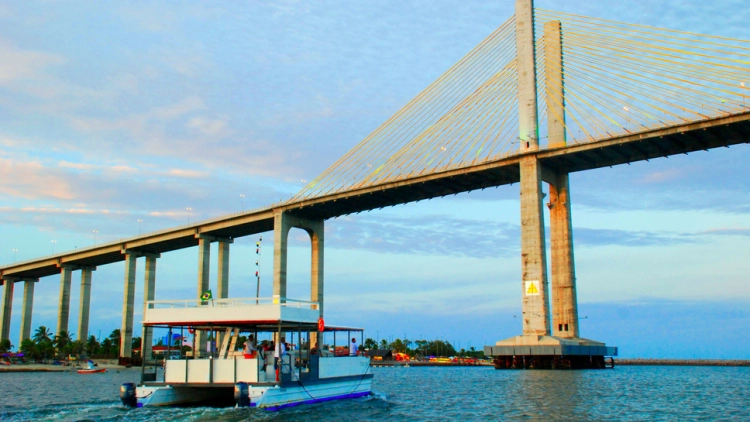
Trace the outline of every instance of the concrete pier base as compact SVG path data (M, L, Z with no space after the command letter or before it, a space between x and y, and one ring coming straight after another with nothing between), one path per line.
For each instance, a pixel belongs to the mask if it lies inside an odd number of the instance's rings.
M616 357L618 352L616 347L608 347L604 343L582 338L566 338L550 336L522 335L499 341L493 346L485 346L484 350L485 354L494 357L493 362L496 369L602 369L607 367L607 357Z

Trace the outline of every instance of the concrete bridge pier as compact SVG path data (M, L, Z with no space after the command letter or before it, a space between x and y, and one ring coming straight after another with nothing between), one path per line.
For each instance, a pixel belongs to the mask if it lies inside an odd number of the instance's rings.
M199 304L203 304L201 297L205 292L209 290L210 258L210 245L212 237L203 235L195 234L199 241L198 250L198 262L197 299ZM198 357L206 355L206 337L204 332L195 330L194 339L195 348L193 356Z
M521 185L520 191L521 213L522 299L523 304L522 309L523 336L546 336L550 334L549 323L549 303L547 298L548 288L546 262L546 248L544 223L542 203L543 197L541 171L541 165L535 157L526 157L520 162Z
M324 299L324 220L309 220L291 215L287 212L277 212L274 216L274 262L273 295L278 297L283 303L287 296L287 269L288 237L289 231L293 228L299 228L305 230L311 238L311 301L317 302L320 316L323 317Z
M70 298L71 281L72 271L78 268L77 267L64 264L57 264L61 271L59 300L58 307L58 312L57 325L55 335L59 335L63 331L68 332Z
M573 245L571 210L571 203L569 193L569 178L567 173L557 173L549 185L550 193L550 200L548 204L550 211L551 246L552 304L553 313L552 318L552 331L554 336L565 338L579 338L577 299Z
M216 293L216 297L220 299L228 297L229 263L229 245L234 242L232 239L201 234L194 235L199 240L198 251L198 274L197 297L200 304L207 305L210 303L201 301L201 296L210 289L210 284L209 280L210 272L210 256L211 252L210 245L213 242L219 242L218 253L218 284ZM197 357L205 355L207 351L207 338L204 332L196 330L195 337L196 348L195 353ZM215 339L217 346L219 343L219 338Z
M24 279L24 289L22 309L22 317L20 331L20 337L18 346L19 348L24 340L31 338L32 320L33 300L35 284L39 281L36 278L34 279Z
M6 339L10 339L10 327L12 308L12 303L14 290L14 286L16 279L8 277L1 280L3 287L3 296L2 307L0 315L0 340Z
M218 267L217 276L218 280L217 287L217 297L221 299L228 298L229 280L229 268L230 246L234 241L230 239L222 239L218 241Z
M81 267L81 282L79 308L78 330L76 334L78 339L86 343L88 337L90 302L90 298L92 273L97 267Z
M493 346L485 346L485 354L495 357L494 363L497 369L533 368L604 368L604 356L617 355L616 348L607 348L604 343L578 338L578 324L568 174L555 169L543 168L535 156L527 156L520 159L521 239L523 302L523 335L499 341ZM516 0L516 38L518 74L519 138L521 152L539 150L538 131L536 68L533 0ZM566 145L565 108L561 27L559 22L552 21L545 24L544 38L548 119L548 147L553 148ZM541 183L543 178L550 184L551 235L552 259L553 337L549 324L549 307L547 298L546 253Z
M146 259L144 279L144 314L149 309L153 309L153 305L150 305L146 302L154 300L155 294L156 261L159 255L148 255ZM152 349L153 337L153 327L143 327L141 350L141 355L145 361L150 358Z
M10 329L12 310L13 295L16 282L24 281L24 289L19 340L15 347L19 348L24 340L30 338L31 330L31 317L33 305L33 297L35 284L39 280L35 278L5 277L0 279L0 283L3 287L3 294L2 309L0 309L0 339L10 339Z
M311 294L310 301L315 302L321 318L324 314L324 220L310 220L294 216L287 212L274 212L274 260L273 293L274 297L278 297L281 302L285 302L287 295L287 269L288 235L291 228L299 228L305 230L311 238ZM310 340L313 345L317 343L317 333L312 333Z
M551 169L544 169L549 188L550 196L548 204L550 211L550 218L552 306L552 332L554 336L565 338L579 338L577 300L574 257L569 176L567 172ZM548 148L564 147L567 143L565 120L565 100L563 71L562 30L560 21L549 21L544 26L545 73L548 137Z
M120 358L130 359L132 356L133 323L134 315L135 283L137 263L137 258L142 257L146 257L146 278L151 280L151 300L153 300L153 283L155 279L155 259L160 257L160 254L156 254L131 250L122 250L121 253L125 255L125 263L123 304L121 328ZM144 287L144 299L149 296L149 284ZM154 262L148 263L151 258ZM148 278L153 276L153 280Z
M121 326L120 349L119 358L131 359L132 353L133 317L134 311L135 281L137 260L139 253L135 251L123 250L122 252L125 256L124 290L123 295L123 304Z

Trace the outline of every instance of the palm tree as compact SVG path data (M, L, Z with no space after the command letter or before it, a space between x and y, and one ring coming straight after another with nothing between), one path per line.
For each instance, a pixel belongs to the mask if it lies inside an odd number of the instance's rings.
M105 338L102 342L101 345L101 349L103 354L106 355L110 355L114 347L113 341L109 338Z
M3 339L1 340L0 341L0 353L3 353L10 352L13 347L15 347L11 343L9 339Z
M19 347L19 351L24 353L28 358L38 359L39 355L36 343L31 339L24 339Z
M58 350L62 349L67 345L72 342L73 333L72 334L65 330L62 330L55 336L54 343Z
M84 351L86 346L84 342L80 340L77 340L70 343L70 352L76 356L80 356Z
M377 349L378 347L377 342L371 338L367 338L364 343L364 347L367 349Z
M51 330L44 326L40 326L35 332L33 338L36 343L40 343L44 341L51 341L52 339L52 334Z
M121 341L121 330L119 329L115 329L109 336L109 338L113 343L115 345L119 348Z
M96 354L98 347L99 349L99 344L95 336L92 335L88 338L86 346L86 351L88 355L92 355Z

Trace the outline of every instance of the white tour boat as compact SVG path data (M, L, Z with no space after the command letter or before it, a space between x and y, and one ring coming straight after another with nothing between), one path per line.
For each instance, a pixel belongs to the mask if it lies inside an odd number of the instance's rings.
M317 303L276 297L269 299L221 299L209 301L149 301L144 310L143 327L168 328L170 340L174 332L193 333L193 349L175 356L168 351L161 376L157 368L163 364L143 361L141 384L126 383L121 386L120 396L122 403L129 407L194 405L225 406L230 404L274 410L301 404L365 396L371 393L372 374L367 355L349 355L349 342L355 338L358 345L363 343L363 330L357 328L324 326ZM254 336L259 352L248 354L239 351L239 336ZM288 345L288 351L279 350L280 360L274 358L279 338ZM264 344L273 343L269 350L263 350L258 339L264 338ZM331 339L334 346L330 347L322 341ZM340 346L336 348L337 332Z

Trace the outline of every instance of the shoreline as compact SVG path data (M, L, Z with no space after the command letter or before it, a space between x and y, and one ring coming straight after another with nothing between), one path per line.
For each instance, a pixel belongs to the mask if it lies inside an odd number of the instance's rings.
M730 360L712 359L656 359L634 358L615 359L615 367L620 366L702 366L725 367L750 367L750 360L734 359ZM59 372L73 372L84 367L80 365L64 366L45 364L15 364L13 365L0 365L0 373L36 372L40 373ZM380 361L371 363L371 367L404 367L408 364L411 367L492 367L492 363L483 363L473 364L449 362L449 363L412 361L408 362L398 361ZM98 367L110 371L118 371L130 369L123 366L108 362L98 362ZM132 367L139 370L140 367Z
M44 364L30 363L32 364L22 364L0 365L0 373L29 372L74 372L79 369L84 369L85 365L75 364L64 366L60 365ZM107 369L107 371L116 371L125 370L128 368L116 364L116 359L113 363L110 359L104 360L94 360L97 364L97 368L102 369Z

